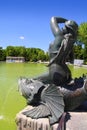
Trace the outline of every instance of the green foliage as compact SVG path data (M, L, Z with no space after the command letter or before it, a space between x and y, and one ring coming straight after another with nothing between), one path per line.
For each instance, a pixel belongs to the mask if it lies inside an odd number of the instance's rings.
M26 57L25 55L26 61L32 61L36 62L40 60L42 61L46 61L47 60L46 56L47 58L47 54L44 54L46 53L42 50L38 48L26 48Z
M85 47L86 48L84 48L79 52L80 54L78 55L84 55L79 58L82 58L83 56L84 62L87 62L87 22L82 22L84 23L81 23L78 29L78 38L77 36L78 40L79 41L83 43L84 43Z
M5 61L6 57L6 52L1 46L0 48L0 61Z
M87 47L87 22L83 22L85 23L81 23L78 29L78 39L81 43L82 41Z
M13 46L8 46L6 49L6 56L25 56L26 51L25 47L19 46L15 47Z
M84 59L84 50L81 45L74 45L74 58L77 59Z
M2 62L4 58L5 61L7 55L8 56L17 56L15 57L19 56L20 57L21 56L25 58L25 62L26 61L36 62L40 60L41 61L47 61L49 58L48 53L46 53L42 50L38 48L26 48L22 46L7 46L7 47L4 51L1 46L0 51L0 58L2 59L0 59Z
M87 44L84 49L84 62L87 63Z
M15 55L15 51L13 46L8 46L6 49L6 56L14 56Z

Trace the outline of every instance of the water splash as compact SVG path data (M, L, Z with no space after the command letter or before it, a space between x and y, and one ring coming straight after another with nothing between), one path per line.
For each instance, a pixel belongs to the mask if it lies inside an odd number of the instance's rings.
M16 90L14 89L15 87L15 85L10 85L12 86L7 92L5 96L5 98L1 108L1 110L2 112L5 108L7 101L8 103L8 98L10 94L12 91L12 90Z
M4 116L2 115L0 115L0 120L4 119Z

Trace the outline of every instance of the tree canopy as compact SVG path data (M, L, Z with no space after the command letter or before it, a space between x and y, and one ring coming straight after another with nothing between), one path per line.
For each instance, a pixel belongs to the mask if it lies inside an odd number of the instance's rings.
M1 61L5 60L7 56L11 56L16 57L14 56L18 57L16 56L20 57L20 56L25 58L25 61L29 61L36 62L40 60L43 61L47 61L49 58L47 51L46 54L42 49L36 48L26 48L23 46L7 46L7 47L4 51L4 49L1 48L3 47L0 47L0 61Z
M85 23L81 23L78 29L78 39L81 43L82 41L87 47L87 22L83 22Z
M78 34L77 39L80 43L84 44L84 48L81 44L79 45L74 47L74 53L76 58L78 58L83 59L86 64L87 60L87 22L84 22L80 24L78 30Z

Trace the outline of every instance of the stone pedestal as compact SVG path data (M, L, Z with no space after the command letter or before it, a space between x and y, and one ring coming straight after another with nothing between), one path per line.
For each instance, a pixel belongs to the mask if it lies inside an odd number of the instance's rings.
M70 112L66 114L66 116L64 115L62 116L59 122L59 124L57 123L52 126L50 126L49 121L49 119L47 118L31 119L33 118L27 117L26 116L22 114L22 112L27 110L32 109L32 106L27 106L26 108L19 112L16 116L17 130L87 130L87 111L83 112L82 111L78 112Z
M64 130L64 123L63 125L64 121L62 124L62 120L60 120L60 125L57 123L52 126L50 126L49 121L49 119L47 118L31 119L33 118L27 117L26 116L22 114L22 112L27 110L28 108L28 110L33 108L31 107L33 106L27 106L24 110L20 111L16 116L16 118L17 130Z
M76 109L76 111L67 113L66 116L66 124L65 122L66 126L66 130L87 130L87 101L85 101L81 106Z
M68 120L66 122L66 130L87 130L87 112L70 112L69 115L67 113Z

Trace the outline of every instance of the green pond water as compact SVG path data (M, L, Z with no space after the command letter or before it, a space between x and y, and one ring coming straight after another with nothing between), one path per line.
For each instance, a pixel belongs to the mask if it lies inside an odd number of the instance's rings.
M26 106L26 100L22 97L18 91L18 79L20 76L27 77L31 78L39 75L47 71L47 66L46 68L45 64L41 64L27 63L0 63L0 130L17 130L15 120L16 114ZM84 74L87 73L87 68L79 67L77 67L69 66L72 72L72 76L74 77L78 77L84 73Z

